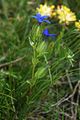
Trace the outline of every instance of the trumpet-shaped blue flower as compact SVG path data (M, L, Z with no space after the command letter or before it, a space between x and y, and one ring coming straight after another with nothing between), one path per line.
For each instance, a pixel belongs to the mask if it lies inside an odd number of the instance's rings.
M52 38L56 37L56 34L50 34L48 30L49 29L45 29L43 32L43 36L44 35L47 37L54 37Z
M49 17L47 16L42 16L42 15L38 13L34 16L31 17L35 18L39 23L45 22L50 24L50 21L49 20L45 20Z

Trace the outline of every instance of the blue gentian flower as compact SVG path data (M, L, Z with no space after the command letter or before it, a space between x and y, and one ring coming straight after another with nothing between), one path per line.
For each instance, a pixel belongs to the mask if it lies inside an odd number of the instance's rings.
M50 21L49 20L45 20L49 17L47 16L42 16L42 15L38 13L34 16L31 17L35 18L39 23L45 22L50 24Z
M43 32L43 36L44 35L47 37L56 37L56 34L50 34L48 30L49 29L45 29Z

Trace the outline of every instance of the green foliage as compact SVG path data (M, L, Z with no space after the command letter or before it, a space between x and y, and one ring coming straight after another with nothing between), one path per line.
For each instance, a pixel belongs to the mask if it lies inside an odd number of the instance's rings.
M59 111L63 113L62 116L62 120L64 120L65 113L67 108L67 104L60 107L56 106L55 108L54 104L64 96L67 94L70 94L71 91L68 84L67 79L66 71L68 72L71 82L73 85L77 83L79 81L80 77L80 67L79 63L80 57L80 32L71 27L66 29L67 28L60 28L63 26L59 26L59 31L56 26L57 25L53 25L54 28L56 33L59 34L56 40L46 39L42 34L43 29L44 31L45 25L45 24L42 26L35 22L31 16L34 11L34 8L39 1L36 3L32 1L24 0L13 0L15 1L7 0L1 0L0 3L0 11L1 9L0 18L0 72L0 120L25 120L32 116L33 117L35 113L38 118L42 117L41 120L45 118L41 115L37 116L38 112L38 111L43 112L45 112L47 120L58 120L59 118ZM68 4L73 10L78 11L80 4L79 0L75 0L74 2L67 0L68 1L64 4ZM78 118L80 118L80 110L78 107ZM66 85L63 85L63 82L66 82ZM75 10L75 4L77 5ZM54 3L56 3L57 4L55 0Z

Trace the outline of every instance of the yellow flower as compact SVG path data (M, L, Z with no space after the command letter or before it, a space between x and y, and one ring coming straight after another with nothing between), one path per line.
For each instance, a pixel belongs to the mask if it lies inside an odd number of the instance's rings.
M80 30L80 19L79 22L75 22L75 25L78 30Z
M58 14L58 18L60 21L58 22L63 23L64 23L68 25L70 22L76 21L76 18L75 13L73 13L70 9L63 5L61 6L62 7L58 6L56 12Z
M42 3L38 9L37 7L37 12L41 14L42 15L51 17L55 15L55 13L53 13L54 11L55 6L54 5L50 6L47 6L47 4L42 5Z

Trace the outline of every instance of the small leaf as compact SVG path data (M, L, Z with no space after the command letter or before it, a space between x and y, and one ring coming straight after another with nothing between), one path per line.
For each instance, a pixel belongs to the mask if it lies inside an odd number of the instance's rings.
M35 78L38 79L44 77L46 73L46 68L42 67L40 67L35 74Z
M45 54L46 52L47 54L47 46L46 42L42 41L44 42L41 42L41 44L39 44L36 50L37 52L39 57Z
M32 63L33 65L37 65L39 61L37 58L32 58Z

